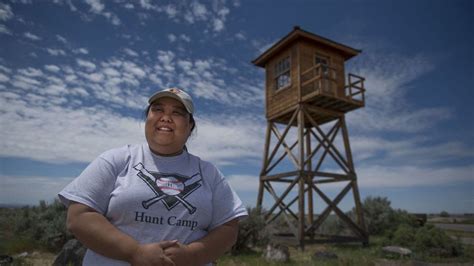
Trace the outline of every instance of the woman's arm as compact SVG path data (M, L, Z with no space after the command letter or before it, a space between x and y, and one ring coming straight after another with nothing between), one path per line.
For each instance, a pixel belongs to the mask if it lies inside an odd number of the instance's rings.
M156 243L140 245L136 240L119 230L108 221L104 216L93 209L81 203L72 202L68 208L67 219L67 228L76 238L88 248L104 256L114 259L126 261L133 265L175 265L164 253L163 249L176 244L176 241L164 241Z
M198 240L187 245L177 244L168 248L165 248L165 254L170 258L171 258L176 265L203 265L215 261L233 246L237 240L238 232L238 217L214 229L206 236Z

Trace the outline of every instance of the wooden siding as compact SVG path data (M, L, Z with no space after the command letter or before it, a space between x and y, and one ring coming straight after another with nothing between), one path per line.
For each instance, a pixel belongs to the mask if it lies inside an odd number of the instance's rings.
M267 99L266 98L267 108L266 113L268 118L285 111L291 106L296 104L298 101L298 88L297 79L298 81L297 72L298 65L297 54L297 46L292 46L278 55L274 58L269 61L266 67L267 79L266 89L266 93ZM276 63L288 56L290 57L290 75L291 81L290 86L276 90L275 74L274 71Z
M357 80L354 84L346 86L344 64L345 60L344 56L337 49L305 39L299 39L283 49L282 49L265 63L266 75L266 118L281 123L286 123L290 117L289 114L300 103L310 104L319 107L338 112L344 113L364 106L364 97L363 78L353 75ZM276 90L276 86L275 65L286 57L290 57L290 72L291 82L289 86ZM316 55L320 56L328 61L328 65L316 64ZM319 122L327 122L325 117L315 113L312 113ZM355 91L355 95L360 95L361 101L356 101L352 95L348 95L348 91Z

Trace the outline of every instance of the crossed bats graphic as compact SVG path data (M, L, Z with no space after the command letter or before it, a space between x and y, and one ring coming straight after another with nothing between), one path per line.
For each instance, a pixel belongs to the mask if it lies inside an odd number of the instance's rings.
M162 173L160 177L156 177L152 174L144 167L142 163L138 163L138 164L132 167L139 172L137 174L150 188L154 192L156 196L142 202L142 206L147 209L152 205L157 202L167 197L172 197L179 201L189 212L192 215L196 210L196 208L183 198L182 192L174 195L165 193L161 188L157 186L156 181L161 178L166 177L176 177L176 174L163 174ZM182 177L188 180L181 182L180 178L176 178L177 182L183 185L183 187L189 186L193 184L202 180L200 177L197 177L198 173L190 178ZM200 185L195 188L200 186Z

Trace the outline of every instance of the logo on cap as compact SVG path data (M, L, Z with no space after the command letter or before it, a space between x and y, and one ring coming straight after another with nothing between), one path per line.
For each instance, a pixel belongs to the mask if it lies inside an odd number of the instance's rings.
M180 90L176 88L173 88L169 90L171 92L175 94L179 94L182 93L181 90Z

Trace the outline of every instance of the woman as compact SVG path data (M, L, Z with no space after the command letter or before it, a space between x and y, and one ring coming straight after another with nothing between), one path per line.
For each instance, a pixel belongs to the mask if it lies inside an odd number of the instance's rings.
M193 101L190 96L182 90L173 88L160 91L150 97L145 126L145 134L147 142L141 145L130 145L105 152L97 158L71 183L59 193L59 197L68 208L67 227L88 249L83 262L86 265L205 265L215 260L230 248L236 241L238 230L238 218L248 215L241 201L233 191L217 168L211 164L187 152L185 144L195 126Z

